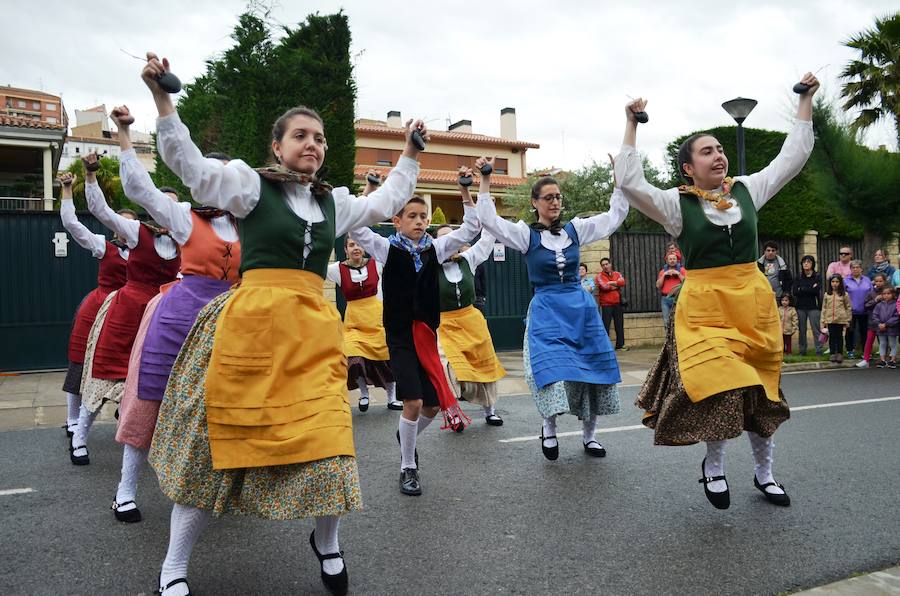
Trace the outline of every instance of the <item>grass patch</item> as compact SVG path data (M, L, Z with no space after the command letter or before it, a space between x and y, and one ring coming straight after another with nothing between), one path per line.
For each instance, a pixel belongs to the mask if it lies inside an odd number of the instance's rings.
M794 363L821 362L829 362L829 355L818 355L813 352L805 355L793 354L784 354L784 363Z

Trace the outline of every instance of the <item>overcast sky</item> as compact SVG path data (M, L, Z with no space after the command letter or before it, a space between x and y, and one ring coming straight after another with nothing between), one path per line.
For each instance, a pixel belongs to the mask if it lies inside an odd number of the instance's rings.
M384 119L387 110L400 110L404 117L420 116L436 129L446 129L447 120L471 119L475 132L499 136L499 109L509 106L517 109L519 138L541 144L540 150L528 150L528 169L555 166L573 169L616 152L621 142L626 94L649 97L650 123L640 127L638 146L660 165L665 144L679 134L733 122L719 104L740 95L760 102L745 125L787 131L797 101L790 88L803 72L830 64L818 74L828 97L838 95L838 72L855 53L841 44L848 36L871 26L875 17L896 10L896 0L694 1L680 2L631 0L626 2L508 0L476 3L378 1L283 1L273 9L272 19L293 26L311 12L325 14L343 8L350 18L358 93L357 117ZM232 45L229 36L246 4L243 0L160 0L129 9L127 2L114 5L50 1L41 3L41 20L30 10L5 10L0 83L61 93L72 121L76 108L127 103L138 118L138 129L153 130L155 111L151 98L139 78L140 63L118 51L120 47L140 56L149 48L170 58L174 72L187 82L204 71L204 62ZM896 150L892 127L883 124L865 136L870 145L886 144Z

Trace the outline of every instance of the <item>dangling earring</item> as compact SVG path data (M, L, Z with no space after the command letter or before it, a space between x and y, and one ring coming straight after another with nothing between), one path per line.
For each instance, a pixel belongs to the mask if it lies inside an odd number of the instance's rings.
M537 209L533 207L528 210L532 213L536 213Z

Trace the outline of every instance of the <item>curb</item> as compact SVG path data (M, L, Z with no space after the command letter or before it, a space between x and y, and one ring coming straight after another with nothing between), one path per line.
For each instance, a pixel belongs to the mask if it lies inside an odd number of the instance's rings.
M820 361L810 362L788 363L782 364L782 372L806 371L811 370L844 369L855 368L857 363L853 362L836 363Z

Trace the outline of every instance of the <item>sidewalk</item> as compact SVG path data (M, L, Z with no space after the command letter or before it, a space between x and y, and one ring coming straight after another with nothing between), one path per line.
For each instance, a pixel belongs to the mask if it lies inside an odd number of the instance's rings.
M850 578L815 588L794 593L797 596L884 596L900 594L900 565L881 571Z
M0 377L0 431L26 428L59 426L64 424L66 415L66 400L61 388L65 375L65 371L55 372L23 373ZM636 348L616 353L622 376L622 384L626 386L641 385L659 352L659 348ZM525 383L521 351L498 352L499 357L508 375L498 383L499 395L529 395L530 391ZM855 361L849 361L840 365L826 362L798 363L784 365L784 372L803 370L853 367ZM109 403L100 414L99 420L113 420L115 408ZM372 389L371 396L374 403L385 403L384 390ZM358 398L358 391L350 391L350 403L355 404Z

